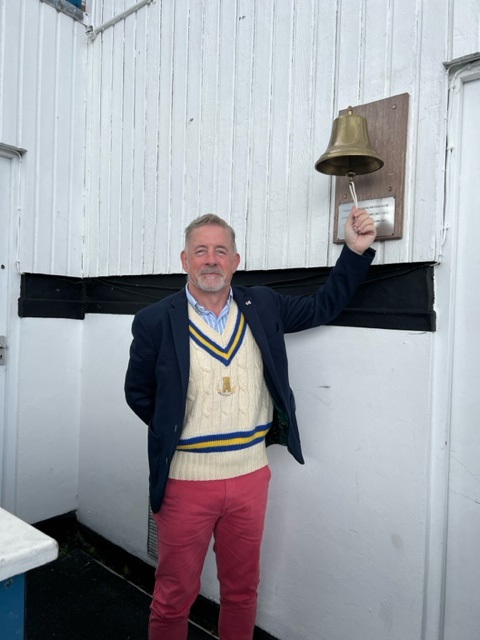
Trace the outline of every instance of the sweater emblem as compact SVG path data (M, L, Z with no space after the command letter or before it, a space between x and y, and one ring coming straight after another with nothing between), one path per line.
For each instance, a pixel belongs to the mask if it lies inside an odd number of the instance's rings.
M230 376L224 376L226 377L222 377L222 387L217 387L217 391L220 395L225 396L229 396L236 392L236 386L232 386L230 378Z

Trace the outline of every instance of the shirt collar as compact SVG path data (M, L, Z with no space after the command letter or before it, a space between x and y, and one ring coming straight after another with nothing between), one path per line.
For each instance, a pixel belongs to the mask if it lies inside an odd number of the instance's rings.
M195 311L201 315L213 314L213 313L200 304L194 297L191 293L188 287L188 282L185 286L186 297L188 301L195 310ZM233 297L233 292L231 286L226 304L220 314L219 317L223 315L230 308Z

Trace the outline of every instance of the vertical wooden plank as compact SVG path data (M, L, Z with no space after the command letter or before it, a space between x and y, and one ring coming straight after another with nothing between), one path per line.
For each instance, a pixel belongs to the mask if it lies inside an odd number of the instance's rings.
M312 112L313 92L313 56L315 37L315 2L304 2L296 8L294 15L292 46L292 83L290 92L291 110L291 121L289 135L291 139L288 158L288 189L286 201L286 223L284 233L284 261L292 267L305 267L307 239L310 234L307 224L311 202L309 198L309 185L313 177L313 169L311 159L311 144L313 128Z
M66 273L74 275L83 275L84 228L85 202L85 173L86 165L85 160L86 111L87 54L84 31L72 22L73 55L71 61L71 101L72 105L69 138L69 147L68 170L69 175L68 214L67 238L66 243L68 247Z
M91 0L91 20L93 25L96 26L100 25L104 20L104 11L106 10L107 2L103 1L99 2L96 0Z
M31 272L33 268L32 262L34 251L34 234L36 210L35 205L35 143L37 135L36 122L37 124L36 111L38 107L38 80L37 53L39 48L40 14L40 3L36 3L27 10L25 0L22 0L22 22L19 26L18 42L23 51L23 55L21 79L21 102L19 106L18 123L18 136L19 146L31 152L23 158L26 174L32 177L26 182L23 197L23 210L30 212L29 216L22 215L18 247L20 264L23 267L30 267ZM0 82L5 93L6 87L4 78ZM6 3L1 3L0 12L5 9ZM0 108L0 120L2 116L3 108ZM5 44L5 38L1 39Z
M158 156L157 173L158 177L157 198L157 217L155 233L155 251L154 270L158 273L166 273L169 268L169 251L168 247L170 234L169 225L171 206L171 166L172 140L171 135L173 76L173 54L174 40L173 36L175 13L175 6L170 3L162 3L161 10L159 91L158 97L159 107L158 130L157 136Z
M124 148L123 141L123 122L125 95L123 74L124 70L125 24L123 20L112 29L112 71L110 92L112 109L111 118L111 136L109 153L110 161L110 195L108 205L109 229L109 272L121 274L121 260L127 260L130 264L131 246L123 247L121 241L124 222L122 202L122 172Z
M364 2L355 2L351 0L339 0L337 20L336 67L335 75L336 79L333 120L337 117L340 110L350 105L354 106L361 101L362 89L361 79L364 62L364 40L363 25L365 7ZM334 264L342 248L330 242L329 246L328 263ZM330 222L330 241L333 236L333 209L334 203L332 198ZM335 186L335 178L331 182Z
M263 269L267 263L264 248L268 242L267 231L267 210L269 195L269 165L271 130L272 92L273 23L274 19L274 0L255 4L254 22L251 124L252 130L250 171L249 176L249 208L247 221L244 268L249 269Z
M413 94L416 84L420 37L421 13L417 0L405 0L405 2L393 2L389 26L390 32L389 38L391 51L390 55L389 82L388 90L390 96L405 92Z
M188 0L181 0L175 3L173 75L172 110L172 150L170 170L171 174L171 205L169 210L170 216L170 234L168 246L168 265L178 264L178 241L181 237L184 225L185 205L186 126L187 116L188 41L189 34L188 23L189 19ZM177 238L175 246L173 244L173 238Z
M253 140L254 136L253 121L253 77L254 57L255 13L253 4L247 0L238 0L237 5L236 17L235 54L235 85L234 90L233 133L232 189L231 206L231 222L236 232L237 238L237 247L242 258L241 268L243 268L244 249L246 234L247 221L251 213L251 187L250 183Z
M336 72L336 83L334 113L336 118L339 110L359 103L361 99L360 94L361 90L360 85L361 71L363 60L363 41L362 37L363 3L352 0L339 0L338 8L337 27Z
M135 106L134 98L135 76L135 57L136 45L135 36L136 24L134 19L125 21L124 26L124 39L121 58L121 71L122 75L121 86L122 90L121 99L121 119L118 124L120 128L118 133L121 143L120 163L118 168L120 185L120 198L119 257L119 274L141 273L141 261L138 253L134 253L133 230L138 222L137 217L142 213L134 211L133 202L134 160L134 128ZM117 82L120 84L120 77Z
M233 160L233 131L234 109L234 78L236 63L236 4L233 0L229 3L220 3L219 26L218 90L218 99L216 109L216 115L217 145L215 162L216 168L216 210L218 214L226 219L230 219L232 204Z
M186 106L185 173L185 182L184 225L202 213L200 209L200 181L201 159L201 144L200 137L202 113L202 75L203 71L202 62L203 28L203 3L193 0L189 7L188 34L188 56ZM183 245L183 235L176 234L172 239L172 256L178 255Z
M406 188L404 204L404 225L403 238L401 242L383 243L377 246L377 262L400 262L405 260L411 240L412 225L414 216L413 193L413 187L415 179L415 139L417 128L417 119L418 99L421 88L419 82L419 69L421 62L421 53L422 13L421 8L417 0L408 0L404 3L394 2L391 18L391 25L390 92L395 95L401 86L401 92L406 92L410 94L409 127L406 162Z
M36 113L35 168L35 186L33 266L34 272L49 271L51 267L50 262L50 252L52 233L52 170L52 154L54 134L55 105L54 101L55 89L56 47L57 27L58 21L51 19L51 7L43 4L40 13L40 30L38 44L37 66L38 78L38 105Z
M113 61L114 29L109 29L98 36L101 40L102 47L102 60L100 84L100 119L97 139L100 150L99 167L97 223L98 227L98 243L95 248L94 265L94 275L101 275L109 273L110 247L110 224L109 215L111 192L111 173L112 169L111 156L112 130L112 91Z
M418 35L418 65L415 73L416 81L414 94L416 98L411 109L412 124L414 128L408 155L407 174L407 186L409 182L409 170L411 179L411 208L404 227L406 241L401 258L401 262L429 260L436 253L437 231L441 229L443 212L445 147L445 124L447 109L447 73L439 61L445 60L447 43L448 6L442 3L436 6L424 1L418 4L422 22L417 23ZM398 256L392 256L393 248L385 247L385 262L391 262Z
M85 80L84 69L82 62L85 43L82 39L80 49L78 36L84 37L84 31L77 23L67 16L59 13L57 17L58 22L57 59L55 71L55 149L54 179L52 183L52 190L54 194L54 206L52 212L54 223L54 230L52 234L51 267L53 273L68 273L73 268L77 273L81 271L82 234L83 224L84 154L83 150L84 142L78 135L79 130L85 132L84 112L85 110L83 89ZM73 255L78 256L73 264Z
M89 71L87 90L86 167L86 212L85 235L85 275L93 277L96 273L96 255L99 239L98 211L99 207L99 184L101 151L99 141L99 136L101 117L101 56L103 48L102 38L99 36L94 42L88 41L87 46L88 62L87 66Z
M275 2L273 29L272 85L271 136L269 154L269 192L267 229L264 267L270 269L279 268L286 263L285 246L285 229L287 224L286 207L289 167L288 162L291 141L290 130L292 123L291 103L293 31L293 1ZM259 242L256 243L256 252L260 251Z
M144 8L126 20L134 20L136 24L135 31L135 66L134 93L135 107L133 153L134 185L133 192L133 212L138 210L139 214L133 227L132 242L132 251L135 258L135 263L140 265L141 273L144 269L145 236L149 233L153 233L154 225L150 224L146 227L147 219L147 213L145 209L145 186L144 182L145 170L145 114L146 110L145 97L145 87L148 80L146 76L146 44L147 22L147 12ZM147 220L152 220L150 215Z
M100 21L96 24L100 24L109 20L113 18L135 3L130 0L104 0L98 4L100 5L99 9L101 13Z
M452 19L449 30L449 35L450 45L447 54L446 60L450 61L480 51L480 4L478 0L465 0L461 3L450 0Z
M157 2L145 8L147 20L144 45L146 50L145 61L145 140L144 163L144 184L145 192L144 196L145 222L143 273L154 273L155 254L157 248L155 243L159 212L156 205L158 182L157 165L158 147L157 143L158 137L159 103L160 51L160 32L161 28L160 15L161 7Z
M315 171L314 163L326 148L329 140L333 116L333 109L335 89L336 37L337 1L326 11L315 3L314 23L315 27L315 40L313 48L313 89L311 118L312 122L312 138L309 170L311 177L309 184L309 196L310 208L308 213L307 226L308 231L306 242L305 266L317 266L326 264L330 242L329 232L331 217L331 197L332 179Z
M370 102L381 99L390 95L391 49L392 34L390 30L392 18L391 16L393 0L369 0L365 6L364 27L364 62L361 81L361 103Z
M18 122L21 112L18 104L20 87L18 83L19 71L19 63L22 57L18 41L18 37L22 16L22 4L17 2L2 2L0 9L3 27L1 35L0 52L0 138L2 142L13 145L17 144L16 138Z
M67 240L69 212L69 181L70 151L69 144L71 140L73 106L72 101L72 86L70 82L66 83L63 79L71 77L72 65L74 56L73 47L74 42L72 30L72 19L58 12L57 17L57 28L55 44L55 63L52 69L54 94L53 95L53 138L51 147L52 151L52 170L51 174L52 208L50 214L52 221L50 241L50 250L49 271L53 273L60 272L65 269L68 261L68 244Z
M203 35L202 58L202 89L200 142L201 156L200 181L200 212L215 212L216 207L217 189L216 179L217 137L218 136L216 115L218 102L218 78L219 70L218 66L219 50L219 2L203 1Z

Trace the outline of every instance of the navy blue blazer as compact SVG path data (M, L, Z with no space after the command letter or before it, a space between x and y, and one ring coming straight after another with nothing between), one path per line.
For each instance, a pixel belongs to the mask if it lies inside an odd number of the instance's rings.
M187 301L184 289L141 310L135 316L132 327L133 338L125 384L125 392L128 405L148 426L148 444L150 501L153 512L157 512L161 506L172 460L183 429L189 373L189 341ZM326 283L311 296L296 296L282 295L265 286L233 286L233 297L244 316L262 354L265 380L274 404L273 425L267 436L267 444L277 443L284 444L299 463L304 464L295 412L295 399L289 383L287 357L284 334L300 331L329 322L338 315L347 304L363 280L375 254L371 248L360 257L345 246Z

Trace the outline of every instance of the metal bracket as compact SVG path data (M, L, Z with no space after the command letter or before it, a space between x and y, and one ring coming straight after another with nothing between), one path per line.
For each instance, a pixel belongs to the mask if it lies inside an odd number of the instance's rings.
M5 365L6 355L6 337L4 336L0 336L0 366L1 366Z

